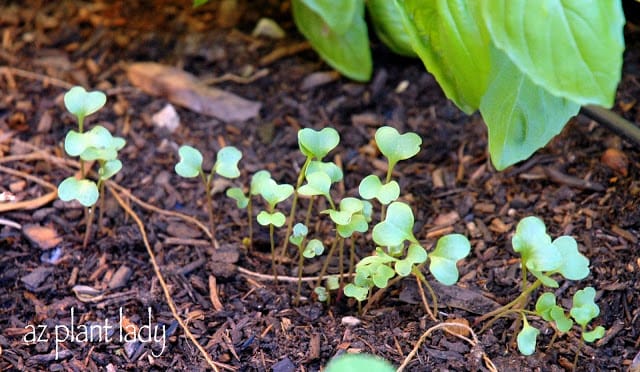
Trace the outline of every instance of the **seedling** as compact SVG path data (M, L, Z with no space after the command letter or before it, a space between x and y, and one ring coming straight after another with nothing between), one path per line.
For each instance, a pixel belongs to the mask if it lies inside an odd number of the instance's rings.
M313 167L328 167L322 165L322 159L332 150L337 146L340 140L340 136L336 130L332 128L324 128L319 131L314 130L310 128L303 128L298 133L298 143L300 151L307 157L300 171L296 184L285 237L281 251L282 256L285 254L289 241L297 207L298 195L298 190L302 185L307 175L307 171L314 159L319 163ZM336 167L329 166L332 170L323 172L328 174L331 179L341 176L341 171Z
M289 198L294 192L294 188L288 184L278 184L273 179L269 178L270 179L262 179L257 186L259 189L259 193L266 202L268 206L267 210L260 211L257 217L258 223L263 226L269 226L269 230L272 260L272 267L274 274L274 280L277 280L277 274L275 258L275 250L274 227L282 227L286 221L285 215L281 212L275 209L277 204Z
M118 151L124 147L125 139L118 137L113 137L107 129L98 125L88 131L84 132L84 122L86 117L98 111L106 102L106 95L100 91L87 92L84 88L77 86L70 89L64 96L64 101L66 109L75 116L78 124L78 131L70 130L65 137L64 151L69 155L80 157L80 173L79 178L72 176L62 181L58 187L58 197L64 201L78 200L86 208L87 224L83 246L87 246L91 229L93 213L90 207L94 206L104 192L104 182L115 175L122 167L122 163L117 159ZM86 178L85 162L97 161L99 165L97 183L90 179ZM99 221L101 221L103 208L100 208L100 214ZM105 199L101 198L101 205Z
M340 372L363 371L392 372L396 370L389 362L381 358L368 354L347 354L335 357L329 363L326 368L325 372Z
M214 175L218 174L223 177L231 179L236 178L241 174L237 165L243 154L236 148L232 146L227 146L220 149L217 154L216 161L208 174L202 169L203 157L199 150L187 145L184 145L179 148L179 154L180 160L175 166L176 173L182 177L187 178L201 177L205 190L211 236L215 236L213 202L211 192L211 187Z
M375 175L369 175L362 180L359 187L359 192L362 198L367 199L376 199L382 204L381 219L385 218L385 207L399 197L400 189L397 182L391 180L393 170L395 166L399 161L408 159L414 156L419 152L422 141L420 137L414 133L409 133L401 134L393 127L384 126L379 128L376 132L375 137L377 146L388 162L387 171L384 183Z
M364 258L356 265L356 275L353 283L348 284L345 288L345 295L355 298L360 302L366 299L372 287L386 288L390 280L397 275L404 277L412 274L428 288L431 294L435 309L433 314L437 313L437 300L433 291L420 270L422 265L429 260L429 268L432 275L443 284L450 285L454 284L458 279L457 261L467 256L470 251L470 244L465 236L458 234L452 234L440 238L434 250L429 255L413 234L414 218L413 213L407 204L400 202L394 202L389 205L386 217L383 221L374 226L372 234L374 242L378 245L375 255Z
M522 282L521 293L517 298L506 305L477 319L476 323L489 318L493 319L482 329L484 330L500 317L516 314L523 322L523 327L517 337L518 350L525 355L531 355L535 350L537 336L540 332L528 322L527 316L538 316L554 325L555 329L562 334L571 330L574 320L582 327L582 340L591 342L604 336L604 328L600 326L589 332L586 328L589 322L599 314L599 308L594 302L595 290L590 287L576 291L573 300L573 306L569 311L570 317L566 315L565 310L557 304L555 295L549 292L541 294L535 304L535 312L525 309L531 294L540 286L555 288L559 286L555 276L558 274L568 280L581 280L589 275L589 260L579 252L577 242L571 236L562 236L552 241L550 236L546 233L546 227L543 221L536 217L526 217L519 222L512 240L513 250L521 255ZM528 276L529 272L535 277L535 281L529 285Z

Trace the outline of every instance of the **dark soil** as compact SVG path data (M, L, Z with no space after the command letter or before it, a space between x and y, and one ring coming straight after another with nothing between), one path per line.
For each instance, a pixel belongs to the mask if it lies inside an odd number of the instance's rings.
M88 122L103 124L129 143L119 156L125 166L114 181L141 199L161 209L195 216L206 224L203 187L195 180L183 180L173 173L179 145L190 144L205 153L205 165L212 166L215 151L225 144L237 146L243 153L241 177L230 184L247 185L253 172L266 168L278 182L294 183L304 159L297 147L297 128L333 126L341 135L341 145L329 155L344 166L345 178L333 197L356 196L359 181L370 172L383 175L382 158L371 149L375 129L384 124L421 134L423 146L416 158L398 164L396 177L416 216L415 235L429 248L443 233L458 232L470 237L472 254L459 265L461 279L457 286L440 291L440 318L473 320L496 305L507 303L517 295L520 282L519 262L509 241L519 219L534 214L544 219L552 236L570 234L591 262L591 276L577 283L564 281L555 292L568 306L575 290L595 286L601 315L593 323L608 328L604 340L581 348L578 370L626 370L640 349L639 307L640 155L638 146L616 136L583 116L576 117L553 142L527 161L497 173L488 162L486 129L478 115L466 116L448 101L419 61L395 57L373 39L375 70L371 83L359 84L340 77L322 85L305 86L312 73L331 70L309 48L262 64L260 59L277 49L296 45L304 41L293 26L286 3L264 0L260 6L242 0L231 16L219 17L217 1L193 11L187 1L75 2L4 2L0 9L0 192L11 192L18 201L29 201L48 194L47 183L55 185L73 173L61 148L65 134L75 124L61 100L68 87L76 84L108 92L108 105ZM54 200L30 209L22 208L6 211L0 217L0 370L205 370L206 362L173 318L151 264L138 227L108 192L101 227L96 224L90 246L81 248L86 224L82 207ZM230 183L215 183L215 236L223 255L194 224L147 208L125 197L141 219L181 317L214 360L240 371L318 371L336 354L360 351L379 355L399 366L425 330L436 324L425 313L414 281L408 278L391 287L365 315L359 317L357 304L334 292L330 307L313 299L312 282L304 282L302 304L294 305L296 282L272 282L268 230L256 226L254 250L248 253L241 242L248 235L247 214L221 193ZM411 370L486 370L477 350L483 351L501 371L560 370L569 369L579 346L577 328L548 346L554 331L536 319L532 323L542 330L536 354L526 358L518 353L514 343L513 321L505 318L480 335L478 348L438 331L428 338L407 368ZM250 81L220 79L216 87L263 104L259 117L243 122L224 122L176 106L181 126L173 133L155 126L151 119L169 100L142 92L127 79L126 66L144 60L179 67L205 80L268 68L266 76ZM59 342L56 361L56 325L62 338L62 326L116 323L122 318L136 326L166 327L166 343L119 341L117 332L110 340ZM633 121L640 121L637 99L640 89L638 32L630 29L626 34L628 49L615 111ZM253 27L261 16L273 17L289 32L280 42L251 36ZM61 239L50 246L28 239L32 225L54 230ZM600 159L607 149L617 149L629 162L623 169ZM288 261L277 267L281 276L296 276L295 252L291 246ZM373 252L371 240L361 236L356 242L358 257ZM312 231L329 239L333 234L323 218ZM321 260L308 260L303 275L317 276ZM38 342L24 342L32 328L46 328ZM216 311L209 282L213 279L222 308ZM361 321L351 326L343 321L353 315Z

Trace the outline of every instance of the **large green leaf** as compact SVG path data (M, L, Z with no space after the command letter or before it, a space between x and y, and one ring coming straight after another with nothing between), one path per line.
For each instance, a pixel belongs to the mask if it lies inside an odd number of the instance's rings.
M418 57L411 45L410 37L405 30L402 22L401 15L402 11L393 0L366 0L367 9L375 31L380 40L394 52L409 57Z
M327 63L344 75L356 81L369 81L372 71L372 60L369 45L367 26L364 17L364 0L358 0L356 4L355 13L346 31L338 33L325 22L320 15L307 6L303 0L292 0L292 9L294 21L302 34L308 39L312 46ZM337 8L341 2L332 2L333 6Z
M488 35L480 18L480 9L476 7L479 2L463 0L396 0L402 9L402 20L406 31L409 35L412 46L423 62L428 71L432 73L449 99L464 111L469 114L476 110L487 87L490 68L489 41Z
M359 6L361 6L362 0L343 0L339 1L331 0L300 0L303 4L319 16L327 25L332 31L339 35L345 33L349 28L352 23L354 17Z
M625 21L620 1L608 0L495 0L480 2L487 28L495 45L507 54L514 63L535 83L543 87L552 94L569 99L582 105L586 104L613 105L616 88L620 78L624 46L623 29Z
M560 132L570 117L574 116L578 111L580 106L566 99L551 95L542 87L535 84L519 70L517 66L503 53L495 47L491 47L491 54L494 65L491 75L491 81L480 105L480 110L488 128L489 140L489 150L492 161L497 170L501 170L519 161L527 158L540 148L544 146L556 135Z

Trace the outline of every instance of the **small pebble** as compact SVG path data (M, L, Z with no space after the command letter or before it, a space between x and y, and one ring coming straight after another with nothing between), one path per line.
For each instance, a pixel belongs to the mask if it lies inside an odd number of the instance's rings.
M123 287L127 284L132 274L132 269L125 265L121 265L118 269L114 274L109 282L108 287L111 289L115 289Z
M341 319L341 324L347 326L351 326L351 327L359 325L361 322L361 320L355 317L351 316L346 316Z

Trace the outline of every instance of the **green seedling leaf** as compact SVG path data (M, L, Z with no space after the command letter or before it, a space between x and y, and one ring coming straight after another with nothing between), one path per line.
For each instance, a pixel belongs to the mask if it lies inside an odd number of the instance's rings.
M303 256L306 258L314 258L314 257L322 255L324 251L324 246L322 242L320 240L316 239L311 239L307 244L303 252Z
M94 148L97 150L104 149L108 149L115 155L112 157L95 157L89 160L101 159L106 160L111 160L117 156L117 151L124 147L125 143L124 139L117 137L113 137L107 129L101 126L96 126L86 132L80 133L72 130L68 132L65 138L65 151L71 156L85 156L85 152L89 149Z
M68 91L64 96L64 101L66 109L71 113L77 117L80 122L86 117L96 112L106 104L106 95L99 91L87 92L82 86L75 86Z
M408 159L414 156L419 152L422 141L420 137L414 133L409 133L401 134L393 127L384 126L379 128L376 132L375 137L376 143L382 154L388 159L390 168L393 168L398 161Z
M533 272L553 271L559 267L562 263L562 257L555 247L551 242L551 238L546 234L546 226L542 220L534 216L530 216L523 219L518 223L515 234L512 239L512 245L515 251L522 255L522 260L526 267Z
M585 341L590 342L594 342L594 341L602 338L605 334L605 328L601 326L597 326L596 328L591 331L585 332L582 333L582 337Z
M78 200L83 206L88 207L93 206L97 201L99 197L99 191L97 185L93 181L85 179L78 180L74 177L67 177L58 187L58 197L64 201L70 201L74 199Z
M373 207L371 203L365 200L362 200L363 207L361 212L367 223L371 222L372 219Z
M429 269L434 277L440 282L446 285L451 285L458 281L459 274L457 268L457 261L467 256L470 251L470 244L467 238L460 234L451 234L443 237L438 240L436 247L433 252L429 255L430 259Z
M551 316L551 310L556 304L556 298L554 294L549 292L544 292L538 299L535 306L536 312L539 315L546 321L552 321L553 319Z
M214 165L213 170L217 174L230 179L236 178L241 175L237 165L239 161L242 157L242 153L236 148L232 146L227 146L220 149L217 154L216 161Z
M562 263L560 267L555 270L561 273L566 279L573 280L580 280L586 278L589 274L589 260L578 251L578 246L576 241L573 237L567 236L561 236L553 241L553 244L556 248L562 257Z
M376 33L380 40L395 53L409 57L417 57L417 55L411 46L411 41L409 36L405 30L402 21L401 10L394 1L384 0L367 0L366 5Z
M314 288L314 293L316 293L317 297L320 302L325 302L328 298L328 293L325 287L318 287Z
M250 195L259 195L261 190L265 188L265 184L267 181L272 179L270 174L271 173L265 170L262 170L255 173L252 177L250 188Z
M294 21L298 29L305 37L320 56L330 65L347 77L359 81L369 81L372 71L372 62L367 27L364 17L364 0L355 1L356 8L352 18L348 18L341 14L340 18L346 20L350 19L350 23L345 32L337 32L329 27L323 18L306 5L304 0L293 0L291 4ZM339 2L330 2L334 8L339 8Z
M120 160L116 159L110 160L105 162L103 166L100 167L98 171L99 177L103 181L108 179L112 177L119 172L122 168L122 164Z
M175 169L176 173L182 177L188 178L192 178L198 176L202 170L202 166L203 158L201 153L196 149L188 145L184 145L179 148L179 153L180 161L176 164Z
M367 354L345 354L332 359L329 363L325 371L328 372L360 372L364 371L387 372L394 372L395 368L390 363L383 359Z
M394 202L389 205L385 220L377 224L373 229L373 239L375 243L381 246L396 246L401 244L406 240L418 243L413 234L414 217L411 209L407 204L400 202Z
M500 0L480 2L487 28L495 45L507 54L512 61L537 85L543 87L555 96L567 98L580 105L593 104L609 107L613 105L617 85L620 77L624 47L623 28L625 20L620 1L606 1L556 0L538 1L516 0Z
M356 285L352 283L348 283L344 288L344 294L349 297L354 298L360 302L365 301L367 297L369 292L369 288L367 287L361 287Z
M556 325L557 329L561 332L567 332L573 327L573 322L571 318L567 317L564 311L561 307L556 305L556 306L552 307L550 313L551 318L553 319Z
M353 214L350 219L349 224L337 225L337 231L340 236L344 238L348 238L352 236L354 232L358 232L363 233L368 230L368 224L365 217L361 214Z
M371 278L374 284L379 288L386 288L388 284L388 281L394 277L396 273L393 269L386 265L381 264L376 266L374 270L372 270L371 274Z
M313 196L320 195L324 196L329 199L330 197L331 178L327 174L323 172L317 172L306 175L307 184L303 185L298 189L298 194L306 196Z
M247 207L249 200L249 198L244 194L243 190L239 187L232 187L226 190L226 196L235 200L238 208L242 209Z
M488 128L489 136L489 150L492 161L497 170L501 170L519 161L527 158L540 148L544 146L556 135L562 130L569 118L577 114L580 105L561 97L556 96L548 92L543 86L537 85L518 69L506 55L495 48L490 47L493 64L487 90L480 103L480 110Z
M433 74L447 96L451 100L466 113L470 114L478 108L482 97L486 91L491 63L489 48L490 40L480 13L479 2L464 0L397 0L398 5L402 11L399 12L405 29L410 39L412 48L422 60L427 70Z
M265 200L271 208L275 208L275 205L287 199L292 195L294 190L292 185L286 184L277 184L273 179L269 179L261 182L262 187L261 188L260 193Z
M301 0L307 7L319 16L326 23L328 28L338 34L343 34L348 30L356 13L360 0L345 0L338 2L330 0Z
M364 207L364 203L360 200L356 198L351 197L347 197L342 199L339 205L340 210L328 210L329 215L333 222L337 225L348 225L351 221L353 215L362 211Z
M398 184L395 180L383 185L377 175L369 175L362 180L359 186L359 192L362 198L367 199L371 199L376 198L381 203L385 205L390 203L398 198L400 194L400 189Z
M325 283L325 287L329 290L335 290L339 289L340 285L339 281L339 277L335 275L331 275L326 278Z
M280 212L268 213L270 212L262 211L257 215L257 220L260 225L264 226L273 225L276 227L282 227L285 223L286 219L284 215Z
M593 319L599 315L600 311L599 307L594 301L596 292L594 288L588 287L582 290L578 290L573 297L573 305L570 311L570 314L576 322L584 328Z
M408 249L406 257L404 259L396 261L395 266L395 270L397 274L404 277L410 274L412 269L415 264L419 264L425 262L427 258L427 253L421 245L417 244L411 244Z
M523 326L522 330L518 333L517 338L517 343L519 351L524 355L530 355L534 353L536 345L536 339L539 333L539 330L529 325L526 317L523 317Z
M338 132L335 129L327 127L319 131L309 128L305 128L298 131L298 142L300 150L306 157L321 160L332 150L337 146L340 140Z
M328 175L332 183L340 182L343 178L343 172L334 162L311 161L307 167L305 176L317 172L322 172Z
M205 4L210 0L193 0L193 7L195 8Z

